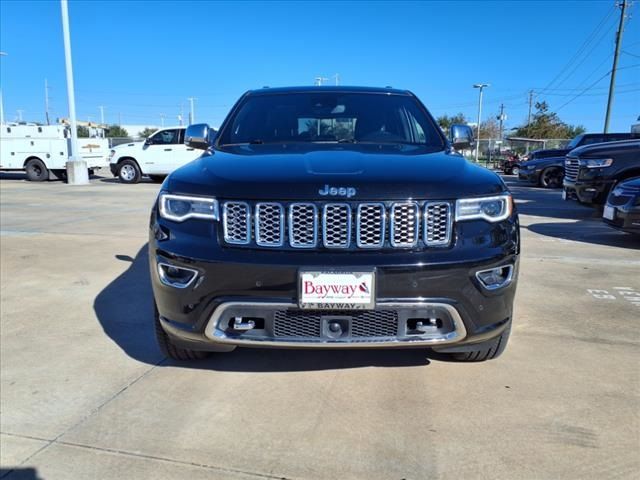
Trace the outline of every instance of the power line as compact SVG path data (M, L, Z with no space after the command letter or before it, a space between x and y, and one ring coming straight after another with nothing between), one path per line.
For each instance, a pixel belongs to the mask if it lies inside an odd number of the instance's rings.
M556 112L560 111L563 108L581 96L592 88L609 75L611 72L609 71L599 78L589 86L569 100L556 109Z
M591 58L590 54L596 49L615 27L615 21L600 37L595 44L593 44L589 50L585 54L582 58L571 70L560 82L555 85L558 87L568 80L576 71L586 60Z
M588 36L575 54L571 58L554 78L549 83L545 88L540 91L540 93L544 93L548 89L572 66L574 62L578 60L584 51L598 34L599 32L613 14L615 11L615 7L612 7L608 13Z

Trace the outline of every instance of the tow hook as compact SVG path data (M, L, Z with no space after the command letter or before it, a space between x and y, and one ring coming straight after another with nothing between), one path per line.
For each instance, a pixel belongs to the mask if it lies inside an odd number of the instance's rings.
M255 322L252 320L246 321L248 322L243 322L243 318L241 317L234 317L233 329L235 330L242 331L247 331L253 329L255 326Z

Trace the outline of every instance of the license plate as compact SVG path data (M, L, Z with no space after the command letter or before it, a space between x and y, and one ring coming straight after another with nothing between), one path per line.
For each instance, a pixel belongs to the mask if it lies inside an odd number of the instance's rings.
M614 220L615 218L615 210L613 207L609 206L605 206L604 209L603 214L603 218L610 220Z
M373 309L375 305L375 272L371 271L360 272L348 271L335 272L331 271L302 271L299 276L299 307L305 309L340 310L350 310Z

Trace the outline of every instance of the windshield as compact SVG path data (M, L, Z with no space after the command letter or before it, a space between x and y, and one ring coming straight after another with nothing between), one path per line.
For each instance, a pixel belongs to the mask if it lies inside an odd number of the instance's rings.
M249 95L230 118L220 136L219 145L242 144L266 144L300 142L347 143L392 143L426 145L442 149L446 146L437 128L415 99L411 96L367 93L323 92L306 92L302 93Z
M576 147L579 144L583 137L583 135L579 135L574 138L567 144L566 149L572 149Z

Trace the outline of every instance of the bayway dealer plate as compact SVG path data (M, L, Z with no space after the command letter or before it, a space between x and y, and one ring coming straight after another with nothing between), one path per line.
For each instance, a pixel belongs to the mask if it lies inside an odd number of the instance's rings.
M300 273L299 292L299 307L305 309L323 309L348 310L373 309L375 304L375 272L332 272L304 271Z

